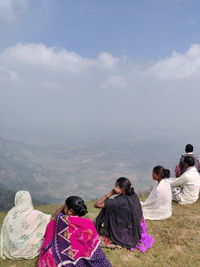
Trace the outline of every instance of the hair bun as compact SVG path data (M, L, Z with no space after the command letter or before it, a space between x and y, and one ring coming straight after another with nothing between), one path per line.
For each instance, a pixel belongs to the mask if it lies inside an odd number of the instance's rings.
M84 202L80 197L76 196L70 196L70 197L66 199L65 203L68 208L73 210L74 211L74 215L83 216L87 213L87 207L84 203Z
M88 211L84 208L81 208L79 212L78 213L79 216L84 216L87 212Z
M169 178L170 176L170 170L168 169L164 169L164 176L165 178Z
M128 195L132 195L134 191L134 188L131 186L125 190L125 193Z
M85 204L83 203L85 202L82 202L77 209L77 214L80 216L84 216L87 212L87 208Z

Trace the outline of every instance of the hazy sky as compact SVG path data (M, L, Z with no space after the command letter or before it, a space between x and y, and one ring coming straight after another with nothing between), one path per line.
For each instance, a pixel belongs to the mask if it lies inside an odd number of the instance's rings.
M199 0L79 0L0 0L0 129L18 129L22 131L36 129L56 130L69 129L119 129L135 129L139 132L158 131L169 131L173 133L183 132L183 134L199 135L200 128L198 115L200 114L200 4Z

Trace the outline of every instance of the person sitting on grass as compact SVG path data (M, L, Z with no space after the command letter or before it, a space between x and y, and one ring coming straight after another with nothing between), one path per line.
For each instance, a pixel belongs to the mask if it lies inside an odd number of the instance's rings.
M185 170L183 174L177 178L171 178L169 179L172 190L173 196L173 200L179 203L180 204L191 204L197 201L199 197L200 183L200 176L195 166L195 159L191 156L186 156L184 159L184 166ZM176 188L177 189L175 191L174 188Z
M40 252L38 263L38 267L43 267L70 266L68 267L74 266L81 267L88 266L111 267L111 265L100 247L100 238L97 233L96 229L91 219L86 218L82 218L87 212L87 208L83 201L80 197L76 196L70 196L65 200L65 204L60 207L56 212L55 219L48 224L44 238L44 242Z
M199 160L197 156L193 154L193 145L189 144L187 144L185 148L185 154L180 157L179 165L177 165L175 169L176 177L178 177L183 174L186 170L185 166L184 165L184 158L188 156L192 156L190 157L194 158L195 162L194 166L195 166L198 172L200 172L200 164Z
M102 237L102 246L109 247L109 248L124 247L133 250L133 248L136 248L143 252L144 252L149 248L153 246L154 241L153 237L147 234L146 229L146 224L144 219L140 202L131 184L130 180L124 177L122 177L116 180L115 187L108 193L95 202L94 207L102 209L96 219L96 227L99 233ZM110 197L114 195L118 195L113 199Z
M169 218L172 214L172 194L170 184L168 180L169 176L170 178L170 173L169 169L166 169L162 166L157 166L153 168L152 175L153 180L157 181L156 185L154 186L147 199L143 202L141 202L144 218L150 220L163 220Z
M7 258L12 259L18 259L22 258L27 259L32 259L38 256L42 243L42 239L45 232L46 227L50 220L51 215L45 214L33 208L31 196L28 191L18 191L15 196L15 205L8 213L4 219L1 229L0 244L0 255L3 259Z

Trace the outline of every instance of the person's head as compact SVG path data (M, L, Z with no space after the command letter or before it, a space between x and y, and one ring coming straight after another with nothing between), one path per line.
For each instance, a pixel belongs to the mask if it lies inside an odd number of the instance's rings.
M193 151L193 146L191 144L187 144L185 148L185 152L188 153L194 152Z
M152 175L153 180L155 180L159 182L161 180L165 178L169 178L170 176L170 170L168 169L166 169L162 166L157 166L153 168Z
M189 156L186 156L184 159L184 167L187 168L195 165L195 161L193 157Z
M65 209L64 211L66 215L78 215L79 217L84 216L87 212L87 207L84 203L84 200L81 200L83 199L77 196L69 196L65 201Z
M121 177L117 179L115 185L115 187L120 188L118 189L122 191L120 193L128 195L132 195L134 191L134 189L131 185L131 183L129 179L124 177Z
M21 190L17 192L16 192L15 196L15 200L14 201L15 207L23 209L29 209L33 208L33 206L31 196L29 192L27 191Z

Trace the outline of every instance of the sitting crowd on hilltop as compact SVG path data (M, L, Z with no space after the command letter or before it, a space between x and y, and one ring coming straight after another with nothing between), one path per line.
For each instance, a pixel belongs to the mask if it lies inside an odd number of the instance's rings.
M191 204L197 201L199 197L200 183L200 164L198 159L193 153L193 145L187 144L185 150L185 154L180 157L179 165L176 166L175 171L176 177L170 179L170 171L162 166L154 166L152 173L152 177L156 183L146 200L141 202L134 190L129 179L124 177L118 178L115 183L114 188L97 200L93 206L101 210L94 223L91 219L84 218L87 212L87 208L83 200L77 196L71 196L66 199L64 204L56 210L55 215L51 221L51 215L45 214L33 208L31 196L28 191L18 191L15 196L14 207L9 211L4 219L1 229L0 242L0 255L2 258L17 259L23 258L28 259L32 259L38 256L38 267L75 266L79 267L84 266L109 267L111 264L106 257L101 247L113 248L126 248L132 251L136 248L143 253L148 249L152 247L154 243L154 237L148 234L145 220L163 220L169 218L172 214L172 199L181 205Z

